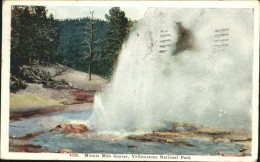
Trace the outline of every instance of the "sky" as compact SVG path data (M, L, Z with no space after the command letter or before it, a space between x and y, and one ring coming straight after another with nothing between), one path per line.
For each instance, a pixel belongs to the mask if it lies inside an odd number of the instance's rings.
M108 7L101 7L75 6L46 6L48 11L48 14L53 14L55 19L73 19L78 18L89 17L91 16L90 11L94 11L94 18L99 19L106 20L104 15L109 13L109 9L114 6ZM134 20L138 20L143 17L143 16L147 9L146 7L138 7L140 8L134 7L121 7L120 9L124 11L126 15L126 17L131 19Z

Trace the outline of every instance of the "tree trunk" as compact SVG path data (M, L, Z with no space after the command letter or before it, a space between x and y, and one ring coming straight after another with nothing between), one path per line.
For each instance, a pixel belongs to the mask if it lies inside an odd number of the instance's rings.
M47 61L48 67L50 67L50 56L48 56Z
M30 67L32 63L32 59L30 55L28 62L28 63Z
M89 66L89 82L91 79L92 70L92 66L93 52L93 24L91 23L90 38L90 47L89 51L90 55Z
M38 55L37 64L37 65L41 65L41 62L39 61L41 61L39 56Z
M118 58L120 51L116 51L116 52L115 56L113 60L113 63L114 69L117 65Z
M92 69L91 64L91 60L89 62L89 82L91 79L91 75L92 71L91 67ZM89 58L91 59L91 57Z

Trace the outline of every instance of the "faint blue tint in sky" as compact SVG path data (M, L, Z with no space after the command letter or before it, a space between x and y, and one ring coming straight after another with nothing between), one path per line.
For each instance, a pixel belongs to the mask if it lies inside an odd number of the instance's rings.
M77 18L90 17L90 11L94 11L94 18L105 20L105 14L107 14L109 13L109 9L113 7L114 6L108 7L99 7L79 6L47 6L48 12L48 14L52 13L53 14L55 19L73 19ZM122 7L121 10L123 10L125 12L126 16L127 17L133 20L138 20L143 17L144 14L147 9L148 8L142 7L138 7L140 8L134 7Z

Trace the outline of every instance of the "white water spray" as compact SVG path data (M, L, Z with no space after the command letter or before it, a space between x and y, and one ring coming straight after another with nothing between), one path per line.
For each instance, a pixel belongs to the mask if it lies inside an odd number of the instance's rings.
M116 71L110 85L101 93L95 96L94 108L92 116L87 122L88 126L98 131L119 132L127 132L150 131L163 125L165 121L182 122L201 124L208 126L239 128L251 128L252 69L253 51L253 11L249 9L192 9L160 8L150 8L138 25L137 29L131 33L128 40L124 45L121 53Z

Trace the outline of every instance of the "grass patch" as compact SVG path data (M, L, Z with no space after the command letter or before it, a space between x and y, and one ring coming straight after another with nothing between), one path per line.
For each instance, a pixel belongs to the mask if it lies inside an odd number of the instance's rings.
M45 97L43 96L30 95L20 94L10 94L10 107L28 107L45 106L58 105L62 105L61 103L62 101L57 100L53 100Z

